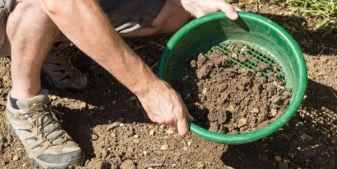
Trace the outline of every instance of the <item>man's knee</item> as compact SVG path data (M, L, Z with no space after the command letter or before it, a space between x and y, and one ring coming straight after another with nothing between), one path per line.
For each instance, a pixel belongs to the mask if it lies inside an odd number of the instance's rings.
M79 6L77 5L84 2L85 1L77 0L37 0L40 4L40 5L44 11L46 13L49 15L54 15L62 13L68 13L74 9L73 7Z
M45 11L47 13L51 14L55 14L60 12L61 9L62 11L62 7L66 6L65 2L63 1L65 0L39 0L41 5Z
M34 7L35 9L34 3L37 3L33 0L21 0L23 1L18 1L14 9L10 14L7 21L6 31L7 35L11 40L13 36L14 36L19 28L18 24L22 23L22 19L26 17L26 13L30 11L34 12Z
M187 12L183 11L183 12L177 14L170 17L165 23L160 31L161 31L165 33L175 32L177 30L181 27L187 22L190 17L190 16Z
M168 12L163 16L165 16L159 24L157 24L157 33L169 33L173 32L177 30L186 23L189 18L190 18L190 14L187 12L182 8L171 3L168 3L166 7L167 8L162 10L168 10L163 12Z

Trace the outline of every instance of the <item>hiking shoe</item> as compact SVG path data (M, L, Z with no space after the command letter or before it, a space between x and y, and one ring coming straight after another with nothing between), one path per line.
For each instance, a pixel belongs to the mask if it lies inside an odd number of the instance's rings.
M20 109L14 109L10 101L9 94L7 100L7 108L5 114L7 125L11 130L19 139L23 145L27 153L28 157L32 160L34 164L41 168L50 169L64 169L82 163L84 158L81 148L78 146L62 128L56 115L57 112L51 108L50 102L48 98L47 90L42 90L37 96L27 99L21 99L17 100L17 105Z
M73 65L71 61L71 56L76 53L71 51L67 42L61 42L55 45L54 45L52 49L49 53L42 67L42 73L45 78L50 85L58 89L66 91L77 91L82 89L86 87L87 83L87 78L85 74L75 67Z

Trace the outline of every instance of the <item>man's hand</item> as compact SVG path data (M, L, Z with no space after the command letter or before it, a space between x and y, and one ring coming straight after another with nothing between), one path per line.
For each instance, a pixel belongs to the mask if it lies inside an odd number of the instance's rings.
M220 11L222 11L227 15L229 19L234 20L238 19L238 15L234 7L231 5L225 2L225 0L180 0L180 2L184 9L189 12L194 16L197 17L201 17L209 13Z
M152 121L161 124L165 124L170 126L173 130L181 135L185 135L189 132L188 125L188 120L192 120L192 116L188 112L188 111L179 94L174 90L164 81L158 79L151 84L149 84L149 90L142 94L138 95L138 97L143 107Z

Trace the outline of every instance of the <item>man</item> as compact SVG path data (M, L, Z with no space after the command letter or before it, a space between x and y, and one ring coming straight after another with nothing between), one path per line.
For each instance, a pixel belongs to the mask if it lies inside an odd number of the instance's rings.
M83 156L80 148L61 127L55 116L55 111L51 108L46 91L41 89L40 80L41 68L46 66L46 72L51 69L49 64L43 66L44 61L55 40L59 37L61 32L80 49L108 71L137 96L152 122L168 125L182 136L188 133L188 124L189 114L180 96L165 82L159 79L125 43L120 36L126 37L131 36L144 36L159 33L173 32L183 25L191 15L199 17L211 12L224 11L230 19L236 19L238 15L232 6L222 0L102 0L98 2L94 0L17 0L15 5L11 5L12 0L0 0L0 7L5 5L10 13L5 23L7 35L5 42L1 43L4 39L1 34L4 30L0 30L0 54L4 55L11 49L11 58L12 91L8 94L7 109L5 114L8 124L19 138L33 162L43 168L64 168L81 163ZM48 72L52 77L56 74L71 70ZM47 60L54 60L51 54ZM52 82L57 83L57 77ZM102 9L108 14L107 18ZM0 28L4 29L3 23ZM69 78L70 84L73 79Z

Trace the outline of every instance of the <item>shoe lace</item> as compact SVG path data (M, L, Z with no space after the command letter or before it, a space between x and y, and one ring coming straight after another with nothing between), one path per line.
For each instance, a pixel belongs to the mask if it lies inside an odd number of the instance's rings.
M38 128L38 135L41 134L43 138L43 142L48 141L50 144L50 146L60 144L62 144L68 141L70 141L70 139L66 134L66 133L62 128L60 124L61 120L57 116L58 114L58 116L62 115L62 113L56 110L51 108L52 107L48 104L38 103L33 103L33 104L27 118L29 118L33 120L33 125ZM51 134L56 133L56 136ZM50 128L47 129L48 125ZM61 140L57 142L56 141L56 140ZM52 137L47 137L50 136Z
M59 61L62 62L63 60L65 67L65 71L67 71L70 77L74 76L72 75L75 70L74 71L74 67L71 61L71 57L75 56L76 54L76 53L71 51L70 47L66 46L67 47L61 47L53 49L53 53L54 52L56 57L59 57Z

